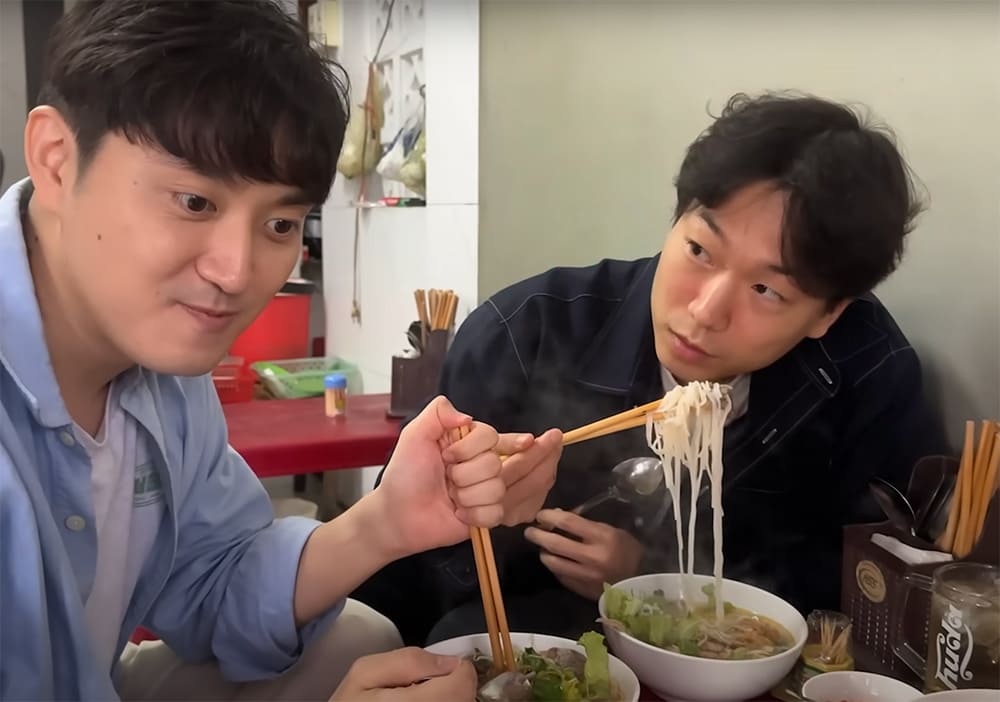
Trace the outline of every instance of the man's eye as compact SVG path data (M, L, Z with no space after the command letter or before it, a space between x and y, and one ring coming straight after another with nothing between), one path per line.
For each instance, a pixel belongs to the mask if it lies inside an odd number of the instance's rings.
M270 220L269 225L274 233L280 236L288 236L297 233L299 226L298 222L293 220L281 219Z
M210 201L203 197L195 194L185 193L180 193L176 197L183 208L189 212L195 214L202 214L208 212L214 211L215 207Z
M709 258L708 252L701 245L694 241L689 239L687 242L689 252L696 260L707 261Z
M756 292L763 297L775 301L783 301L784 297L779 293L770 287L763 284L757 284L751 287Z

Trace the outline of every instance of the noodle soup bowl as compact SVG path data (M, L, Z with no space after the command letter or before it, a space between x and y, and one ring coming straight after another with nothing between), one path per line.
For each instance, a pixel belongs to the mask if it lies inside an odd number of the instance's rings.
M913 702L922 697L922 692L896 679L881 675L859 671L835 671L819 674L806 680L802 688L802 696L814 702Z
M425 648L435 654L466 657L471 656L478 650L488 654L491 649L488 633L483 633L457 637L438 642ZM544 651L553 648L566 648L585 653L583 647L571 639L540 634L517 632L510 632L511 642L516 652L529 647L539 651ZM616 702L638 702L640 693L639 681L634 673L623 661L611 654L609 649L609 672L612 679L617 683L621 696Z
M602 596L598 604L610 650L633 670L641 682L662 698L674 702L733 702L752 699L765 694L779 683L793 668L807 639L808 630L806 621L796 609L780 598L762 589L736 581L723 579L722 598L734 606L771 619L789 632L793 643L790 648L778 654L762 658L738 660L704 658L670 651L641 641L607 621L606 595ZM659 590L669 599L678 599L681 592L681 576L677 574L652 574L629 578L613 586L636 596L650 595ZM715 582L711 576L689 574L685 593L697 593L703 603L702 587Z

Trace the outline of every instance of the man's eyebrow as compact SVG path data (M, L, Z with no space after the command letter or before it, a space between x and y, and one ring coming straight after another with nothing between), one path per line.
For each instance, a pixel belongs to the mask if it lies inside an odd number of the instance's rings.
M197 174L202 175L198 169L196 169L192 163L161 148L151 147L149 150L152 158L164 166L183 169Z
M725 234L712 215L706 208L702 207L697 210L698 216L702 219L712 232L725 241L726 238Z
M181 157L176 156L161 149L154 149L152 158L162 166L168 168L180 170L199 178L212 181L219 181L229 183L235 183L238 179L234 177L221 177L217 174L211 173L201 169L191 162Z
M314 207L316 204L310 196L304 190L296 189L281 196L277 201L278 206L305 206Z
M158 152L154 157L167 166L184 170L198 177L216 181L220 180L232 184L239 182L239 177L225 178L221 179L217 176L204 172L188 161L165 152ZM276 199L275 204L280 207L301 206L315 207L317 203L302 188L293 188Z
M712 232L725 241L726 237L725 233L708 210L703 207L697 210L697 214L705 223ZM772 272L788 277L792 277L792 271L786 266L781 263L764 263L763 267Z

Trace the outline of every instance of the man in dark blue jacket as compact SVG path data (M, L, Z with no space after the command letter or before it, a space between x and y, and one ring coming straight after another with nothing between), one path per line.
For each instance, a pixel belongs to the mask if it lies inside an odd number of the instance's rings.
M724 435L724 547L726 576L766 587L803 610L838 607L842 526L879 518L867 495L867 483L880 476L904 488L917 458L945 449L941 432L925 402L918 356L872 290L896 268L919 207L905 164L887 132L868 126L850 108L811 97L737 95L709 128L690 146L678 175L675 223L658 256L634 261L605 260L592 267L555 269L504 289L476 310L461 327L445 362L439 388L457 407L504 431L537 434L520 439L525 451L508 460L505 471L510 493L535 492L546 509L510 520L535 523L493 530L510 628L573 636L593 626L601 586L639 573L676 569L675 529L661 489L650 498L608 503L579 515L572 510L609 487L611 467L626 458L651 454L642 428L560 449L561 432L655 399L676 385L697 379L729 383L734 404ZM471 548L466 544L423 554L392 565L354 594L389 615L411 643L485 630ZM711 572L711 528L698 530L698 571ZM702 496L699 520L710 522L707 494Z

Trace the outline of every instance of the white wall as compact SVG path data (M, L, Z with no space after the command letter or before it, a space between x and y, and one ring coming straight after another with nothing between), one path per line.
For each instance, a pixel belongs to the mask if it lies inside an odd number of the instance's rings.
M734 92L789 88L867 104L897 131L912 166L931 193L931 206L911 239L903 268L878 290L930 368L930 382L941 391L951 435L957 439L965 419L1000 415L1000 48L1000 4L994 0L873 1L869 0L642 2L609 1L483 2L482 63L480 294L484 294L555 264L586 264L605 256L628 258L658 251L674 202L672 183L685 149L723 103Z
M414 38L401 18L412 17L414 27L422 23L422 64L409 68L421 74L426 85L427 173L427 207L360 210L359 282L362 317L360 325L351 320L355 218L359 213L350 203L357 198L358 184L340 176L323 211L323 262L327 317L327 352L360 364L366 393L390 391L391 356L407 347L405 331L417 314L412 292L418 288L452 288L460 297L457 324L476 305L478 245L478 36L479 8L476 0L397 0L392 28L384 46L389 55L413 49ZM354 0L343 3L343 37L339 57L351 75L354 110L364 98L367 65L376 45L373 3ZM377 467L342 477L337 488L342 500L350 501L373 484ZM412 88L412 80L399 80L398 89ZM396 118L406 119L397 109Z
M5 165L0 191L6 190L7 186L27 175L23 157L23 133L27 107L24 46L23 33L22 0L0 0L0 149L3 153Z
M10 184L27 176L27 171L23 157L23 134L29 101L27 96L23 15L23 0L0 0L0 145L5 161L4 175L0 187L0 192L6 189ZM64 11L68 11L78 0L63 0Z

